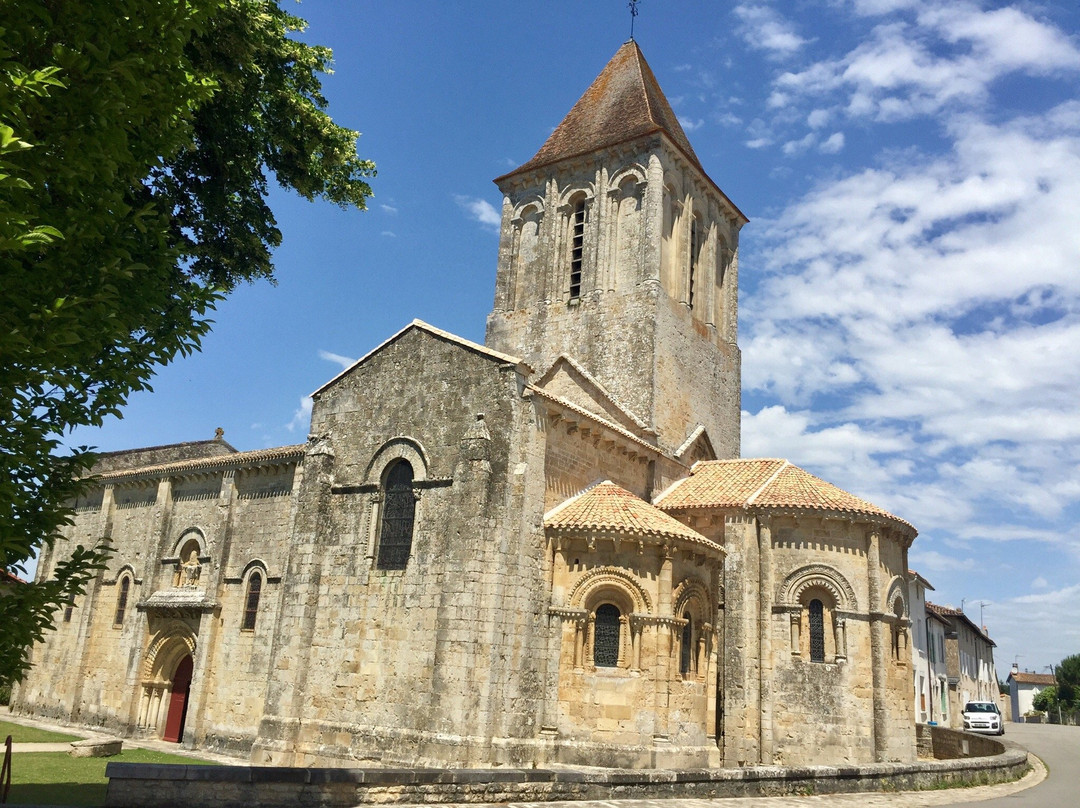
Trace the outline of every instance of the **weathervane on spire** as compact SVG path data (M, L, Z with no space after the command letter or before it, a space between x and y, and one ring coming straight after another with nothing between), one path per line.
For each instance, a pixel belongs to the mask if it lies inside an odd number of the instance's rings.
M629 10L630 8L631 19L630 40L634 40L634 21L639 12L638 13L637 5L640 0L631 0L628 4Z

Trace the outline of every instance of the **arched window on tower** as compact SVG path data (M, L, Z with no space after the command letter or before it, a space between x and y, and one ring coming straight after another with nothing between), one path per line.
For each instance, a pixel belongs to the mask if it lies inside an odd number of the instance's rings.
M687 677L691 671L694 653L693 644L693 631L692 618L689 612L685 612L683 617L686 622L682 629L680 653L680 674Z
M398 460L389 467L385 477L383 503L377 562L377 567L381 569L405 569L410 555L413 536L416 497L413 488L413 468L406 460Z
M578 299L581 294L584 257L584 236L586 217L585 198L580 196L573 204L570 222L570 268L569 299Z
M810 662L825 662L824 606L821 600L814 598L808 605L809 638L810 642Z
M606 603L599 606L595 613L594 636L594 666L599 667L617 667L619 658L621 621L621 612L614 604Z
M695 304L695 287L699 270L703 235L703 227L699 216L695 216L691 221L689 266L687 284L687 304L692 311Z
M114 616L114 625L118 626L123 624L126 613L129 598L131 581L130 576L124 575L120 580L116 608Z
M258 571L254 571L249 577L244 615L241 628L242 630L253 631L255 627L256 623L261 594L262 582L262 576Z

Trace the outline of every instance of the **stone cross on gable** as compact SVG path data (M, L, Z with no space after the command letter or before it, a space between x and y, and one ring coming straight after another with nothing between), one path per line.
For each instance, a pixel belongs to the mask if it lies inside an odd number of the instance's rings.
M631 16L630 40L634 40L634 21L639 12L638 13L637 5L640 0L631 0L628 4Z

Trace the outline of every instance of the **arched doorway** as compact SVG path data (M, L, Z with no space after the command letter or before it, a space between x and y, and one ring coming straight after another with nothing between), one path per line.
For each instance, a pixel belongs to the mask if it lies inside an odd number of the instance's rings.
M170 689L168 709L163 739L168 742L181 742L183 735L193 668L193 661L191 655L185 655L179 662L173 675Z

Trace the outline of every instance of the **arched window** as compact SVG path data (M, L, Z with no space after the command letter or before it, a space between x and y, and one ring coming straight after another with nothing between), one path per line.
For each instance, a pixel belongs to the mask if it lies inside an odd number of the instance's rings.
M383 569L405 569L411 552L416 498L413 489L413 468L406 460L398 460L390 466L385 478L383 504L377 561L377 567Z
M126 575L121 578L120 583L114 620L114 625L118 626L122 624L126 613L130 590L131 578Z
M596 667L617 667L619 657L621 621L621 611L612 604L607 603L598 607L595 614L594 637L594 663Z
M689 267L688 275L687 298L688 307L693 310L695 301L695 284L701 254L703 229L700 217L696 216L691 221Z
M254 630L256 623L261 592L262 582L262 576L257 570L251 574L249 579L243 621L241 626L242 630Z
M63 617L63 622L68 623L71 621L75 604L75 598L73 594L67 600Z
M692 619L690 613L686 612L683 616L686 622L682 629L680 656L680 674L685 676L689 674L691 669L693 654L692 644L693 642L693 634Z
M825 654L824 610L822 601L815 598L808 604L809 622L810 656L811 662L825 662Z
M573 205L570 221L570 276L569 295L570 299L576 299L580 297L582 284L582 276L584 252L584 235L586 218L585 199L580 197Z

